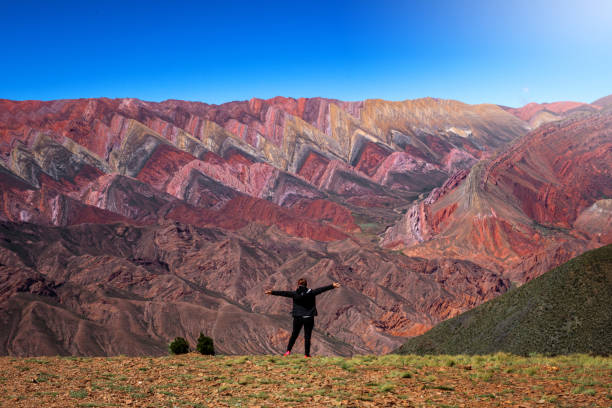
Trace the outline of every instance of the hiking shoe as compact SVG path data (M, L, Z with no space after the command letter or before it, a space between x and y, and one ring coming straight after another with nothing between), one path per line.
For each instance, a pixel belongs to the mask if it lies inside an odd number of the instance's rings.
M291 353L291 351L287 351L282 355L285 357L289 356Z
M311 356L310 355L306 355L303 357L307 358L311 358Z

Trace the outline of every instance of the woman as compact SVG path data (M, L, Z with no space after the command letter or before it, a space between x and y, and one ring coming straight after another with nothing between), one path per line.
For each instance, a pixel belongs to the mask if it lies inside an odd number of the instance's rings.
M266 290L265 294L270 295L289 297L293 299L293 307L292 311L293 321L293 330L284 356L289 356L303 325L304 329L305 357L310 357L310 346L312 331L314 327L314 318L317 314L316 303L316 296L328 290L340 287L340 284L336 282L331 285L313 289L308 288L306 279L302 278L298 280L298 288L294 291L286 291Z

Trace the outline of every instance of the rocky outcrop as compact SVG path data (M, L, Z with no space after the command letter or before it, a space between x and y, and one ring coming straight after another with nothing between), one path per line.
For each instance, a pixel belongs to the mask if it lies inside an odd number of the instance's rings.
M278 230L254 226L238 234L214 228L203 228L176 222L137 227L124 224L85 224L68 227L52 227L4 222L0 224L0 310L2 354L22 355L43 354L110 355L114 354L151 355L165 354L167 342L176 336L185 336L193 343L201 331L214 337L216 350L223 353L279 353L285 347L290 326L290 302L283 298L261 296L267 287L290 288L302 275L317 285L339 280L343 287L319 298L319 315L313 350L318 354L382 353L392 350L403 341L401 336L418 334L442 319L459 313L507 290L509 281L466 261L429 261L362 247L349 240L326 244L307 239L293 238Z
M610 225L607 198L612 192L612 115L606 113L544 126L524 137L498 156L479 163L468 172L459 172L426 198L414 204L399 223L388 229L382 242L385 246L402 249L409 256L450 256L470 260L504 273L509 278L521 283L586 250L609 242Z
M577 230L581 232L603 244L612 242L612 199L603 199L595 201L595 203L580 212L573 225Z

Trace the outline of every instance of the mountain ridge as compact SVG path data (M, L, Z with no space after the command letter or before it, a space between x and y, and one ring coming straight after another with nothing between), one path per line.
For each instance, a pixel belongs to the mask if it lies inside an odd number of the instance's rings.
M587 248L609 243L609 231L612 225L605 201L612 193L612 170L609 165L612 160L612 115L604 113L581 119L571 119L542 126L509 146L506 151L487 161L481 161L468 172L459 173L442 187L433 190L428 198L417 201L397 224L388 229L382 241L384 246L403 250L408 256L439 256L443 254L459 258L467 257L472 260L482 257L480 262L496 270L504 270L507 277L520 284L548 270L547 262L563 262ZM530 257L540 258L532 271L525 267ZM601 211L588 210L595 202L600 202ZM598 218L598 222L585 221L590 217Z
M354 102L301 98L254 99L217 105L179 101L152 103L132 99L95 99L23 103L0 100L0 218L2 225L0 280L0 310L11 310L4 323L13 328L1 353L26 355L39 348L65 354L153 353L160 354L166 341L179 334L193 342L201 330L213 332L224 353L268 353L281 351L288 336L283 302L261 298L267 287L291 287L300 276L316 282L340 281L344 287L325 299L318 325L316 352L326 354L385 353L401 345L405 336L414 336L509 289L511 279L540 273L530 257L510 275L499 263L489 264L481 256L440 251L429 255L402 253L379 247L379 238L425 197L442 197L486 168L509 142L539 134L527 134L528 124L495 105L471 105L432 98L400 102L373 100ZM542 240L541 250L555 250L545 264L554 265L579 250L608 240L600 220L608 204L588 198L575 224L588 233L568 243ZM60 315L56 330L37 333L46 340L36 343L36 324L48 314ZM72 346L66 343L85 322L94 322L102 338L81 337ZM113 337L122 326L137 334L135 339ZM457 210L447 209L436 216L441 226ZM598 113L583 119L586 125L606 117ZM512 240L502 251L520 250ZM518 241L524 251L531 251L529 241ZM39 254L40 261L31 261L32 253ZM512 230L512 219L503 224Z

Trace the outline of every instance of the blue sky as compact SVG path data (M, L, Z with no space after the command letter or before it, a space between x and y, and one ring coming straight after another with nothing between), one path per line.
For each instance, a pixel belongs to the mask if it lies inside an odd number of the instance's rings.
M135 97L146 100L183 99L214 103L280 95L295 97L319 96L349 100L376 98L402 100L428 96L455 99L470 103L488 102L517 106L533 101L577 100L587 102L612 93L612 0L420 1L231 1L89 1L69 2L3 1L0 16L0 99L51 99L93 97Z

